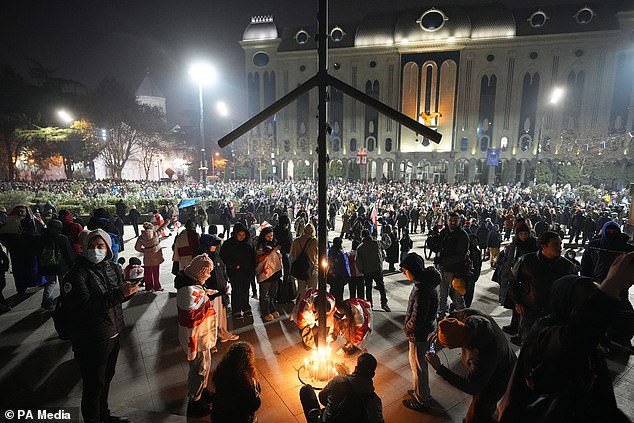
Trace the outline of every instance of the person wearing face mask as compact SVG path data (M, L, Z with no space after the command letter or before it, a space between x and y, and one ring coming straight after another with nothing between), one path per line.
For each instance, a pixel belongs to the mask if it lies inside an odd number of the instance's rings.
M128 418L111 415L108 406L108 397L110 382L114 375L119 349L119 335L124 327L123 313L121 304L131 298L138 288L136 284L124 282L121 269L112 259L111 237L103 229L97 229L82 235L82 244L83 254L77 258L74 265L64 278L61 293L70 310L74 313L73 319L74 325L71 338L75 359L79 365L83 382L81 406L82 415L85 422L104 423L128 422Z
M629 236L621 232L619 225L613 221L607 221L602 227L600 237L591 240L585 250L581 260L581 275L593 278L596 280L603 280L607 274L610 267L621 252L629 252L634 251L634 245L629 243ZM626 348L631 354L634 353L634 347L631 343L632 335L632 314L634 309L629 299L629 288L621 291L619 298L618 313L623 317L630 316L629 320L622 318L617 321L628 324L616 324L611 326L608 331L609 336L612 341Z

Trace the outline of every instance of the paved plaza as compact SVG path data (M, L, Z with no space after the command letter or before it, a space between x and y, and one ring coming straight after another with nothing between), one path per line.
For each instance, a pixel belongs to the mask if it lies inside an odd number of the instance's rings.
M114 414L130 416L132 422L176 422L185 420L187 363L177 339L176 301L171 270L171 241L170 237L163 242L166 261L161 267L161 282L166 292L156 293L140 292L124 305L126 328L121 335L121 351L110 393L110 407ZM79 407L81 393L81 381L78 368L73 360L70 343L58 339L49 313L40 309L41 291L30 290L27 298L18 303L12 276L8 272L5 294L13 303L13 310L0 316L0 409L27 407L60 406ZM392 313L387 313L377 308L374 313L374 331L368 343L368 351L376 356L379 364L374 382L378 395L382 398L385 422L462 422L471 397L454 388L433 373L430 378L432 408L424 414L404 408L402 402L411 386L412 376L408 362L407 341L402 332L402 324L411 287L401 273L387 273L385 279ZM292 305L284 305L281 319L265 323L259 319L257 301L250 299L255 316L234 326L233 332L253 344L262 392L262 405L257 414L260 423L305 422L298 395L301 384L296 373L308 354L302 346L295 324L287 319ZM612 353L609 362L619 406L630 418L634 420L634 358L620 353ZM486 261L476 289L473 306L494 316L500 325L508 324L511 312L499 306L497 285L490 280L492 271ZM445 351L440 360L457 371L461 370L458 350ZM136 255L132 227L126 227L124 258ZM231 343L219 343L214 359L215 365ZM424 238L413 233L414 251L420 253ZM345 342L340 338L332 349L336 350ZM346 363L352 369L355 358ZM348 240L343 246L348 250L350 245ZM330 239L339 233L331 232ZM379 302L375 291L375 305Z

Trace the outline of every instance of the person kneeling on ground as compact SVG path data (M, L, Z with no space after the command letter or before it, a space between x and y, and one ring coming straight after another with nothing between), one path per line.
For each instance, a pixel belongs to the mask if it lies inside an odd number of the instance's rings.
M433 352L427 352L426 359L437 372L442 377L455 387L473 396L467 415L463 422L472 423L494 422L493 415L496 409L498 401L504 393L512 371L516 361L516 357L509 345L504 334L492 317L474 309L465 309L453 313L447 318L439 322L437 332L430 335L430 341L434 342L437 350L441 347L454 348L462 347L461 360L467 371L467 375L462 377L440 363L439 357Z
M179 325L178 336L181 346L186 354L189 363L188 386L188 398L187 417L201 417L209 414L212 396L206 387L212 364L211 350L215 347L217 336L217 314L208 295L218 293L215 291L205 289L203 285L210 275L213 269L213 262L205 253L195 257L187 267L175 277L174 285L177 290L178 323Z
M350 298L337 307L334 316L334 329L331 333L331 339L333 343L340 334L345 338L346 344L336 353L339 355L352 355L360 350L365 350L365 346L369 337L372 332L372 324L373 320L372 309L370 303L362 299L356 298Z
M354 372L350 375L334 377L319 394L319 402L312 385L304 385L300 390L300 399L308 423L336 423L340 422L371 423L384 423L381 400L375 392L372 381L377 365L376 359L369 352L359 355ZM320 408L320 403L325 405L324 409Z

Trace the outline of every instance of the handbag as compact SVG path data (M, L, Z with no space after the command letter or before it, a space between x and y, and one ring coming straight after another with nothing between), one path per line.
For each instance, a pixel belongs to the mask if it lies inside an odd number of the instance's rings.
M313 239L309 239L305 244L300 254L294 261L291 266L291 275L297 279L307 281L310 277L312 273L312 267L308 257L305 251L308 245Z

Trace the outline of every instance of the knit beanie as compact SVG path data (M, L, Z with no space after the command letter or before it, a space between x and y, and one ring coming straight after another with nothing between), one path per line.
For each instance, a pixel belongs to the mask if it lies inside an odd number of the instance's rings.
M469 328L461 321L455 318L445 318L438 323L438 339L446 348L454 348L464 346L469 339L471 334Z
M184 269L184 274L188 277L197 281L203 283L209 278L214 266L212 261L206 254L202 254L193 258L189 265Z

